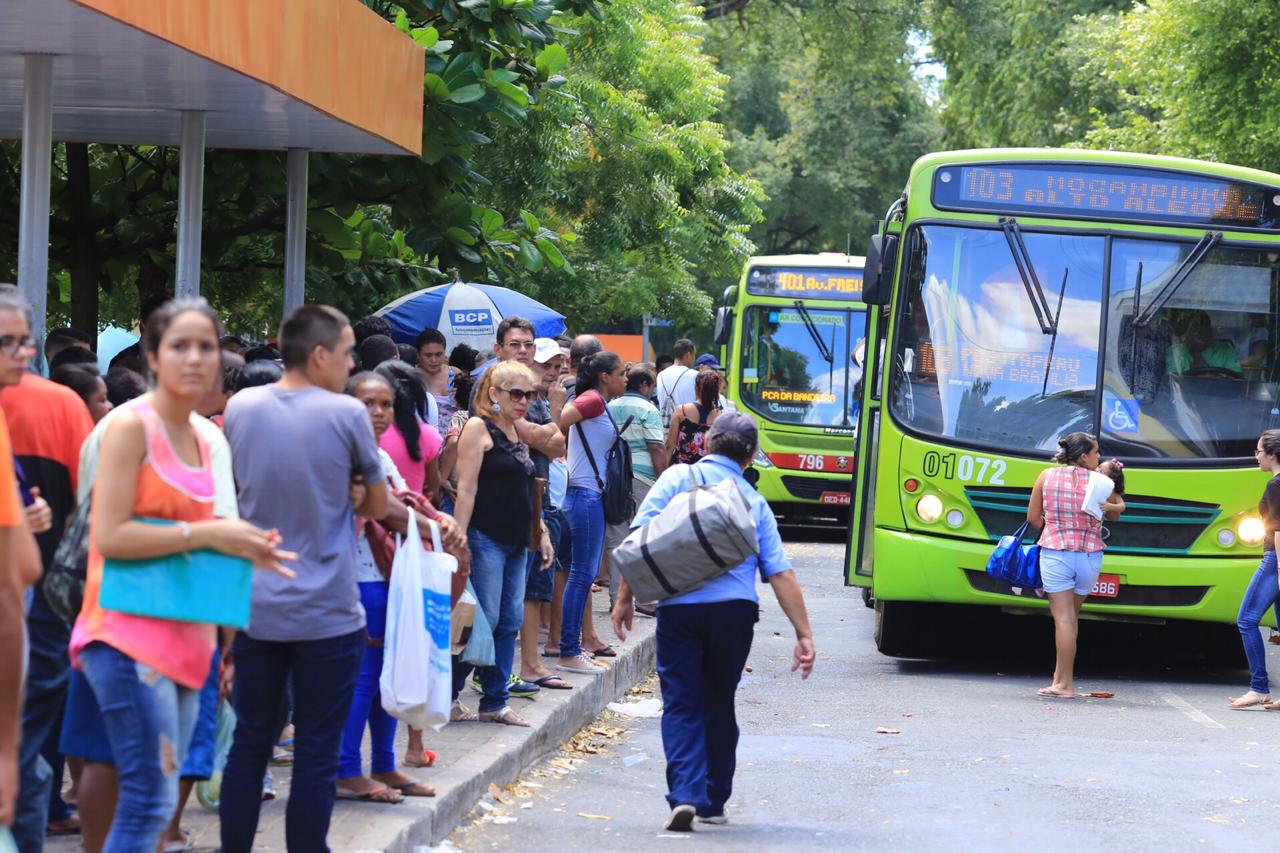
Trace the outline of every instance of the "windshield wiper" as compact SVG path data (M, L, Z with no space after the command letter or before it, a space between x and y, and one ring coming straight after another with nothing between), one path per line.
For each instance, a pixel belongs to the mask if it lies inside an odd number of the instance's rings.
M1000 217L999 223L1004 233L1021 279L1026 290L1038 323L1044 335L1056 334L1057 324L1042 287L1037 277L1020 229L1016 219L1009 217Z
M1042 387L1042 399L1047 395L1047 386L1058 335L1058 325L1060 318L1070 269L1065 267L1056 312L1053 319L1053 330Z
M818 350L819 354L829 365L833 365L834 355L821 336L818 330L802 300L796 299L794 303L810 336Z
M1223 238L1221 232L1207 232L1195 245L1175 269L1167 282L1157 293L1145 310L1139 315L1134 325L1140 328L1145 328L1152 322L1155 316L1164 306L1195 269Z

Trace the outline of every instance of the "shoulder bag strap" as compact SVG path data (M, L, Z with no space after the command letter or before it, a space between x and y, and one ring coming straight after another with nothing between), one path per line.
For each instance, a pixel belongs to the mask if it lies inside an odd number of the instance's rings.
M581 421L574 425L578 433L598 486L603 493L605 486L585 435Z

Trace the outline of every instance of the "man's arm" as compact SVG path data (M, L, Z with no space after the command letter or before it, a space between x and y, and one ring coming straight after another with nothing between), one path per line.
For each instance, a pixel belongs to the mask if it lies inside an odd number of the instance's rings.
M646 442L646 446L656 475L660 475L666 468L668 460L665 450L665 445L661 443Z
M565 437L561 432L555 421L542 425L536 425L524 419L515 422L519 439L532 449L540 452L550 458L558 458L564 455L567 446Z
M769 576L769 582L782 609L794 628L796 637L796 644L793 654L792 671L800 670L804 679L808 678L812 671L816 655L813 640L813 636L801 588L793 570L788 570Z
M13 820L18 778L18 754L21 725L22 681L25 664L24 624L25 618L23 603L26 590L40 575L39 551L24 519L16 526L0 527L0 614L0 826L9 826Z

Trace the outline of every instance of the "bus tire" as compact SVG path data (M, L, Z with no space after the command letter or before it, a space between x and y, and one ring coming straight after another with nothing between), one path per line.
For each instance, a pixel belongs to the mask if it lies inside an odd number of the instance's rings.
M922 604L911 602L885 601L875 599L874 603L875 617L875 640L878 651L886 656L906 658L921 658L930 657L934 650L933 610Z

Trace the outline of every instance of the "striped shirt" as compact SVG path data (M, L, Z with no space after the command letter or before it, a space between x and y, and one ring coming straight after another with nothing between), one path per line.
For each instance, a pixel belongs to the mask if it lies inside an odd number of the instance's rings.
M1043 499L1045 522L1039 543L1042 547L1057 550L1084 552L1094 552L1104 550L1104 544L1100 532L1102 523L1082 510L1089 479L1090 470L1076 466L1063 466L1049 470L1043 485Z

